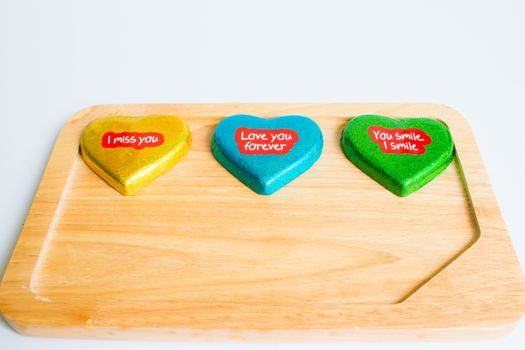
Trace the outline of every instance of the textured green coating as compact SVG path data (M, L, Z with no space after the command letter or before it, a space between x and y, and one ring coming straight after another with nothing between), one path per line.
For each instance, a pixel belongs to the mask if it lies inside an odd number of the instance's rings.
M393 193L402 197L406 196L418 190L435 178L446 169L453 159L454 147L452 138L447 126L436 120L427 118L403 119L398 120L376 115L364 115L351 119L343 131L341 141L341 146L348 159L364 172ZM424 154L388 154L382 151L378 143L374 142L369 132L369 127L382 127L388 129L409 129L414 128L424 131L431 139L430 144L426 145Z

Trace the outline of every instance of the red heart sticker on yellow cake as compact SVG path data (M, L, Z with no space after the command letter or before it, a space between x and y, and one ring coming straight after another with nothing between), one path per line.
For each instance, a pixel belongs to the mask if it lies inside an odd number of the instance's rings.
M109 184L122 194L128 195L137 191L171 168L185 156L191 146L191 136L189 128L181 118L172 116L152 115L154 116L140 117L119 116L96 119L86 126L81 136L80 143L82 157L90 168Z

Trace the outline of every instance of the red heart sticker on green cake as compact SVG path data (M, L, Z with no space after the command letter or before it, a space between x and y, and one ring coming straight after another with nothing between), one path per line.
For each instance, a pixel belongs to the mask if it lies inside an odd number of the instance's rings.
M431 181L446 169L452 160L454 147L451 135L446 125L436 120L428 118L421 118L393 119L376 115L364 115L351 119L343 131L341 142L344 153L360 169L396 195L406 196L416 191Z

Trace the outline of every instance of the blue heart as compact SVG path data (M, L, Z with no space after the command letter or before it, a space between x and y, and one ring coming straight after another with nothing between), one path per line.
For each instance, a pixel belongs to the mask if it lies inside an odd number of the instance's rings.
M272 194L309 169L321 155L323 144L323 139L321 131L318 125L310 119L302 116L287 116L271 119L265 119L248 115L236 115L223 119L215 129L212 142L212 152L216 159L231 173L255 192L266 195ZM250 140L250 137L260 137L255 140Z

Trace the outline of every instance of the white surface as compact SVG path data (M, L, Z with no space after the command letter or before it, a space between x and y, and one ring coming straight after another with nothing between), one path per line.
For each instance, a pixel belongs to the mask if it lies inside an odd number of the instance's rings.
M284 1L119 1L0 1L0 154L1 158L0 233L0 274L4 270L56 137L63 123L78 110L90 105L108 103L256 102L437 102L453 106L468 119L474 131L513 241L523 266L525 259L524 181L525 173L523 146L525 139L524 99L525 95L525 1ZM0 349L83 349L241 349L246 345L228 344L57 340L22 337L0 321ZM323 348L410 349L523 349L525 344L525 320L510 335L497 341L457 343L334 344L329 346L315 344L279 345L280 348L309 349ZM275 345L250 344L247 348L260 349Z

